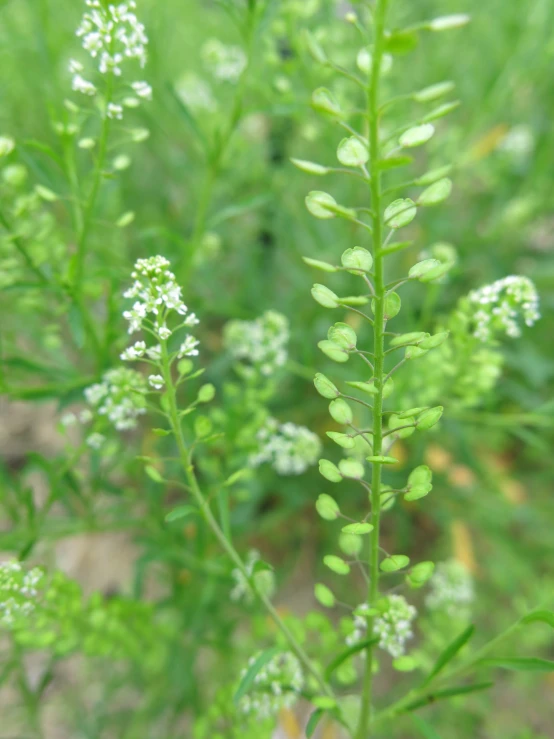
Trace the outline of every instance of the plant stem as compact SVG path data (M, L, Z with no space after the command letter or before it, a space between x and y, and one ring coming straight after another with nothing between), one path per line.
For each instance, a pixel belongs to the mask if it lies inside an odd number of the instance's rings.
M75 260L74 287L76 293L80 293L86 255L88 238L92 223L96 203L100 187L106 158L108 139L110 127L110 119L107 114L107 109L113 95L113 74L109 73L107 82L104 114L99 141L98 151L92 185L87 200L86 206L79 222L81 227L78 233L77 251Z
M175 386L172 377L166 340L161 340L162 370L167 392L168 418L172 431L177 443L180 461L186 477L188 485L204 519L221 546L233 563L245 578L257 598L283 635L294 653L308 673L312 675L325 695L333 698L333 692L321 675L319 670L306 653L282 619L271 602L263 593L259 591L254 580L242 559L212 513L209 502L201 490L191 460L190 453L184 438L177 405Z
M377 0L374 10L374 20L373 55L367 91L367 114L369 130L370 188L373 230L372 235L374 262L374 275L375 305L373 331L374 345L374 380L377 393L374 398L373 423L373 455L378 456L382 454L383 428L384 341L385 322L384 317L385 288L384 269L384 258L381 252L383 228L383 220L381 204L381 175L378 165L380 157L379 130L379 86L381 66L384 50L385 19L389 0ZM370 577L367 602L370 607L374 605L379 596L379 545L381 506L380 498L382 463L374 462L372 466L371 497L371 522L373 526L368 564ZM369 739L372 714L374 645L370 643L367 648L360 717L355 739ZM373 633L373 617L368 617L368 635Z

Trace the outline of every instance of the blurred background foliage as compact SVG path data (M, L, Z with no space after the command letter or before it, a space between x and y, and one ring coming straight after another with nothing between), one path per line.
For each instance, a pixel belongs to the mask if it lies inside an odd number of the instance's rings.
M173 261L187 303L202 319L203 360L217 389L228 434L217 455L202 462L208 479L228 463L238 428L252 421L235 388L242 383L222 345L222 328L229 319L252 319L271 308L288 316L291 334L288 361L265 400L276 419L303 424L323 436L328 415L310 380L326 364L316 346L326 333L327 318L308 296L313 277L300 255L333 261L361 236L343 223L312 221L304 210L304 193L319 184L291 166L290 156L332 164L340 132L309 109L312 89L327 84L340 98L351 95L349 84L318 67L307 52L303 29L310 28L336 62L351 65L358 42L353 29L339 19L348 5L324 0L273 0L254 40L252 66L239 85L218 82L206 72L202 49L209 38L241 45L240 35L222 6L214 1L142 0L137 11L151 39L145 77L154 89L154 102L129 113L129 130L148 129L151 136L141 143L121 141L117 151L132 162L102 185L83 286L93 316L107 336L100 357L80 336L83 330L65 299L35 287L7 229L0 233L1 386L8 400L44 404L62 413L105 368L116 364L124 342L120 295L136 258L160 253ZM513 612L547 601L553 590L552 430L554 261L553 127L554 5L548 0L531 0L526 5L498 0L424 0L414 3L396 1L393 11L396 26L451 12L470 12L473 21L463 33L428 38L394 65L386 86L399 94L447 79L455 81L460 108L437 124L440 132L417 162L421 170L454 161L454 194L445 207L425 212L409 229L421 252L438 240L453 243L459 258L447 281L428 292L410 287L403 297L404 330L432 330L469 290L511 273L533 278L540 293L543 318L520 339L503 344L504 370L500 383L475 407L447 410L440 432L408 447L398 443L399 477L424 460L436 473L431 504L401 508L384 524L387 549L413 552L423 559L460 559L476 577L475 619L485 639L510 622ZM40 455L24 435L15 453L3 455L0 485L5 518L0 549L23 556L46 555L53 542L84 532L128 529L138 549L131 576L123 586L126 596L153 598L164 617L172 646L163 675L154 687L137 669L132 702L128 673L114 674L109 686L122 692L113 714L105 695L77 699L93 709L72 717L82 736L146 737L161 724L163 737L178 736L178 717L201 714L215 687L203 683L212 666L232 680L250 655L264 624L241 636L241 611L229 602L229 567L200 526L163 523L167 506L182 495L174 489L166 500L133 460L136 454L154 454L154 437L132 437L107 461L91 455L82 471L61 452ZM53 0L4 0L0 4L1 134L17 140L7 165L23 165L27 174L2 178L0 210L9 209L19 187L30 193L38 184L60 195L61 200L24 203L17 227L29 241L34 261L61 275L74 248L71 221L64 204L69 188L59 161L64 145L57 126L71 115L62 101L71 97L67 63L79 46L74 32L83 11L79 2L61 5ZM325 528L317 525L312 503L329 485L313 469L300 477L280 477L266 465L245 481L232 509L234 535L242 550L257 547L279 572L277 599L284 613L301 613L313 606L311 590L325 545ZM438 737L550 737L554 718L547 704L551 685L510 678L486 696L471 699L453 726L449 707L429 710ZM331 178L328 188L340 203L351 203L358 185ZM28 479L38 472L49 490L46 507L37 504ZM392 269L400 275L413 263L413 253L401 252ZM532 648L547 646L547 635L540 629L524 636ZM415 725L400 727L398 736L436 736ZM9 432L16 406L7 406L2 422ZM136 215L126 228L113 227L122 214ZM89 154L83 150L79 166L86 172ZM135 717L136 696L147 696Z

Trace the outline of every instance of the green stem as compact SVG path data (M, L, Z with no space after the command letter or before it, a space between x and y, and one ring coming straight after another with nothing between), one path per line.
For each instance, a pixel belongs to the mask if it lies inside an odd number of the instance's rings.
M15 234L7 218L4 213L0 210L0 223L11 237L12 242L23 258L29 268L38 278L40 283L44 285L48 285L49 281L40 268L35 264L21 239L17 236Z
M113 92L113 74L109 72L107 84L104 116L100 135L98 152L92 184L81 220L81 227L78 235L77 250L75 262L74 287L76 294L80 292L87 249L87 243L91 228L96 203L101 184L106 157L110 125L110 119L107 114L107 109L111 101Z
M233 135L241 121L245 94L253 57L254 40L256 31L255 14L255 7L248 11L245 32L246 64L237 85L229 118L218 139L215 148L209 155L208 165L204 177L197 206L193 231L187 252L184 256L181 278L181 282L187 284L193 267L195 258L206 230L206 225L209 208L212 200L214 186L216 182Z
M377 0L374 12L374 51L367 92L367 115L369 128L370 188L373 230L372 239L374 262L374 273L375 305L373 331L374 345L374 382L378 391L374 398L373 421L373 455L378 456L382 454L383 428L384 335L385 326L384 309L385 297L384 258L381 252L383 229L383 220L381 204L381 176L378 164L380 157L379 130L379 87L381 66L384 50L385 19L389 0ZM373 526L368 565L369 569L368 604L372 608L379 597L379 546L381 507L381 485L382 463L374 462L372 466L371 499L371 522ZM369 739L372 714L374 651L374 644L367 646L360 717L356 733L356 739ZM368 621L368 633L373 634L373 616Z
M319 670L309 657L282 619L271 602L257 587L245 564L231 542L226 536L213 514L208 501L201 490L191 461L190 452L185 441L179 416L175 386L173 382L166 340L161 340L162 371L165 384L168 407L168 419L177 444L180 461L189 487L202 516L223 549L248 583L256 597L268 613L287 641L290 647L306 670L316 681L325 695L333 698L333 692L321 675Z

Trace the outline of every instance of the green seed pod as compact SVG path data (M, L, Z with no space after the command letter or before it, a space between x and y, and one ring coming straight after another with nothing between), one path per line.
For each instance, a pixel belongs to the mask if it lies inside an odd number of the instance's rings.
M355 135L342 140L339 145L337 151L337 157L339 162L346 167L362 167L369 159L369 153L367 147Z
M339 507L335 500L329 494L320 494L315 504L316 510L320 516L325 520L332 521L339 517L340 513Z
M335 362L342 363L347 362L349 358L348 352L337 344L328 340L323 340L318 342L318 346L323 353Z
M444 332L441 332L431 336L423 340L419 345L420 349L430 350L438 347L444 343L448 339L449 333L448 331Z
M445 201L451 194L453 185L451 180L448 178L442 178L425 189L420 195L418 199L418 205L425 207L437 205Z
M330 589L326 585L319 583L314 586L314 593L315 597L321 605L328 608L332 608L335 604L336 600L334 595Z
M410 560L408 556L404 555L393 555L383 560L380 564L380 569L384 572L394 572L403 569L409 565Z
M409 271L408 275L410 279L418 279L441 264L439 260L435 259L426 259L422 261L415 264Z
M338 322L328 329L328 339L341 347L341 348L350 350L356 348L357 340L357 335L353 328L347 324L342 322Z
M384 305L384 315L385 321L395 317L400 312L401 306L401 298L397 293L393 292L385 296ZM372 311L375 316L376 308L376 303L375 299L372 299L371 304Z
M411 148L423 145L431 139L435 132L435 129L433 125L429 123L425 123L411 128L410 128L401 135L399 141L400 146L407 148Z
M438 406L424 411L417 419L416 424L419 430L427 430L433 427L440 419L442 415L444 410L442 406Z
M419 345L414 346L408 346L405 351L405 359L408 360L418 359L426 354L428 350L424 349Z
M427 273L419 278L421 282L430 282L437 279L441 278L443 276L452 268L453 264L449 262L441 263L441 264L433 269L428 271Z
M451 81L447 81L439 83L427 87L413 94L413 99L420 103L431 102L451 92L455 87L455 83Z
M344 477L359 479L363 478L364 474L364 468L363 464L356 460L351 458L347 458L340 461L338 466L340 471Z
M399 229L411 223L417 214L417 208L415 203L411 199L407 198L408 199L398 199L394 201L385 209L384 218L386 225L393 229Z
M322 396L329 399L333 399L339 397L340 393L338 389L326 376L321 373L317 373L314 378L314 385L318 393Z
M363 546L363 539L359 536L347 533L341 533L339 536L338 543L341 550L349 556L353 557L359 554Z
M408 485L411 486L416 485L431 484L432 480L432 472L427 465L420 465L413 470L410 474L408 480Z
M424 332L411 332L394 337L389 343L391 347L400 346L406 344L416 344L425 338L429 337L431 334Z
M308 265L314 268L324 272L330 273L337 272L338 268L326 262L309 258L307 257L302 257L303 261Z
M211 401L215 396L215 387L211 384L205 384L200 388L198 393L197 400L200 403L206 403Z
M326 308L334 308L338 307L338 296L332 291L325 286L320 284L315 284L311 290L312 297L321 305Z
M423 561L412 567L411 571L406 578L407 583L413 588L417 588L421 587L430 579L434 572L435 564L431 561Z
M346 434L341 433L337 432L329 431L325 434L342 448L349 449L353 448L355 445L355 440L351 437Z
M418 186L427 186L441 179L451 172L452 168L452 165L447 165L442 167L432 169L425 173L414 181L414 184Z
M341 112L340 106L338 102L331 92L327 88L320 87L313 92L311 99L312 106L315 110L335 116L340 116Z
M389 510L394 506L396 501L396 497L391 491L391 486L383 485L381 488L382 491L380 497L380 501L381 511L385 512Z
M326 555L323 560L324 564L330 569L337 574L341 575L345 575L349 574L350 570L350 566L344 560L337 556L333 555Z
M332 401L329 405L329 411L332 418L338 423L348 425L352 423L353 419L353 414L351 409L347 402L343 398L339 398Z
M417 500L427 495L431 492L432 488L432 484L417 484L412 486L411 485L409 492L404 495L404 499L409 502Z
M369 395L376 395L378 392L373 380L367 382L353 381L348 381L345 383L349 386L359 390Z
M343 479L337 466L328 460L322 459L319 462L319 472L323 477L331 482L339 483Z
M397 414L399 419L408 419L418 415L427 408L424 407L418 407L403 411Z
M388 421L389 429L392 431L400 427L404 427L408 425L412 422L414 425L410 428L401 428L401 430L395 432L395 436L400 439L408 438L410 436L415 432L415 422L410 419L401 419L397 414L391 414Z
M312 191L305 197L305 203L308 210L314 217L325 220L334 218L336 215L335 209L337 206L336 200L328 193L321 191ZM329 209L329 206L333 207L333 211Z
M292 164L302 171L306 173L318 176L322 176L327 174L331 171L329 167L324 166L314 162L293 158L290 159Z
M342 533L354 534L360 536L369 533L374 529L374 525L364 522L360 522L358 523L353 523L345 525L342 529Z
M358 246L351 248L344 251L341 257L341 264L353 274L359 274L360 271L369 272L373 265L373 258L370 252L363 248Z

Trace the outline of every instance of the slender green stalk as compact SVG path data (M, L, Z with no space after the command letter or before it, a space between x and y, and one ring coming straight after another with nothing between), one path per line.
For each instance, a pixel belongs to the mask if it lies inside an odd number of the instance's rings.
M287 641L290 647L306 670L317 682L321 690L329 697L333 697L333 692L321 675L319 670L309 657L282 619L269 599L258 589L254 580L242 559L212 513L210 505L200 488L191 459L190 452L186 444L183 433L177 403L175 386L173 382L166 340L162 340L161 344L163 377L167 391L168 419L177 444L180 461L189 487L201 514L222 548L249 584L256 597L268 613L275 624Z
M370 174L370 188L373 230L372 237L374 264L374 276L375 304L373 329L374 349L374 382L378 391L374 398L373 419L373 455L378 456L382 454L383 430L384 339L385 322L384 315L385 293L384 258L380 251L382 246L383 220L381 201L381 176L378 166L380 155L379 132L379 88L381 64L384 50L385 19L389 0L377 0L374 12L373 57L367 92L367 114L369 130ZM379 594L379 547L381 506L380 502L382 465L379 461L372 464L371 499L371 522L373 526L368 566L369 570L368 605L374 606ZM371 643L367 648L360 717L356 735L357 739L367 739L370 735L373 689L374 647ZM373 633L373 616L368 621L368 633Z
M213 190L222 166L232 138L241 120L249 73L252 65L256 27L256 21L255 9L252 5L248 12L244 33L246 53L246 65L239 79L234 96L229 118L219 135L213 151L208 154L208 163L201 188L197 206L193 231L187 252L184 256L181 278L181 282L187 284L194 262L195 257L200 247L206 228L208 214L213 195Z
M11 236L11 240L23 258L29 268L37 277L40 283L44 285L48 285L49 281L42 271L34 262L22 240L15 234L7 218L4 213L0 210L0 223Z
M98 155L96 161L92 184L83 213L80 219L81 228L78 234L77 249L75 262L74 283L75 292L79 293L82 281L87 248L88 237L91 229L97 198L99 193L105 164L111 120L107 114L107 106L110 104L113 92L113 74L109 73L107 82L105 103L106 109L103 119L98 148Z

